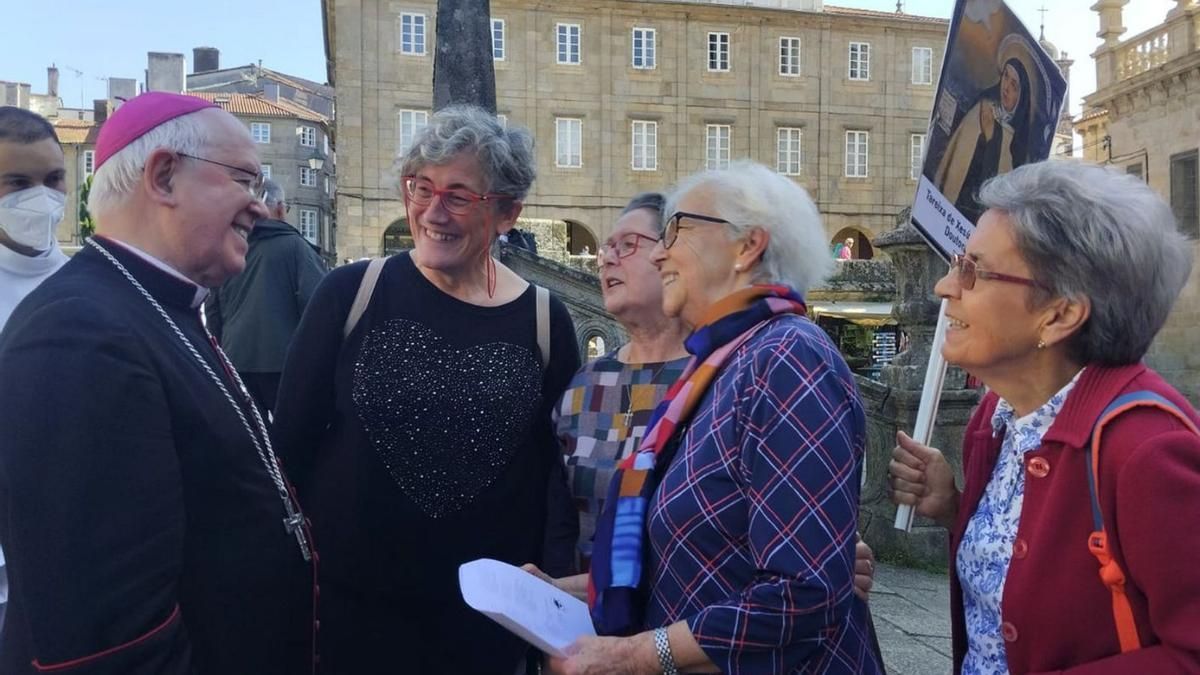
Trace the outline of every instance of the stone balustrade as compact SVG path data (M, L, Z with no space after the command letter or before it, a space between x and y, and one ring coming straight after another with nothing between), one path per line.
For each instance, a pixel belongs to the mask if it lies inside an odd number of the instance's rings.
M1166 63L1171 58L1170 32L1168 26L1161 26L1121 45L1117 54L1117 77L1118 81L1127 79Z

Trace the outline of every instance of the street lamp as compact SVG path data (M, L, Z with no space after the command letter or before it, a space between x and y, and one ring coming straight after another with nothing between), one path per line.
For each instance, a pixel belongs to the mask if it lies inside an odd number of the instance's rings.
M315 148L312 154L307 161L308 165L313 171L320 172L324 166L325 160L324 156Z

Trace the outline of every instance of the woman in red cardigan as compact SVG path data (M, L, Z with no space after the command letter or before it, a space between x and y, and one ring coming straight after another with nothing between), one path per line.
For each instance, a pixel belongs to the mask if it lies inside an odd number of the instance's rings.
M1192 244L1177 232L1170 208L1141 181L1104 167L1055 160L1025 166L987 182L979 195L986 209L965 250L935 288L948 301L945 358L980 379L990 390L969 424L963 448L964 486L960 492L943 454L900 433L889 469L893 498L950 529L955 672L1200 673L1200 438L1192 426L1200 420L1186 399L1141 361L1189 275ZM1132 392L1153 392L1180 410L1180 417L1161 407L1138 407L1119 415L1104 430L1098 454L1097 501L1112 558L1124 573L1128 613L1121 612L1088 545L1095 527L1089 484L1092 427L1114 399Z

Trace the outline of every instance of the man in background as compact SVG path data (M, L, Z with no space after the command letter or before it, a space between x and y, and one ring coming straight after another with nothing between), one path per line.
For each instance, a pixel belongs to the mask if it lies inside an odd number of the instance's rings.
M57 246L55 230L64 213L65 197L65 159L53 128L42 116L19 108L6 106L0 108L0 332L17 305L39 284L62 266L68 259ZM0 550L0 631L3 627L8 595L8 583L3 552Z
M26 295L68 260L56 244L55 229L65 212L65 159L53 128L42 116L16 107L0 107L0 330L4 326L12 312Z
M271 217L258 220L250 234L245 270L225 283L210 296L205 306L207 324L229 357L264 416L274 408L280 375L291 338L316 287L326 272L325 265L314 247L292 226L284 220L289 209L282 186L268 179L265 184L265 203Z

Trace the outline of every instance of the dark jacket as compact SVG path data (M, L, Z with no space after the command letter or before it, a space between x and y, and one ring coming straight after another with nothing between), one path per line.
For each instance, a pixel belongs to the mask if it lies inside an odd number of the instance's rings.
M239 372L264 373L281 373L289 343L312 294L327 270L317 252L292 225L281 221L265 219L257 222L250 235L245 270L225 283L211 294L205 306L207 324Z
M234 388L203 331L193 302L195 287L157 269L111 240L97 238L159 303L181 332L177 333L115 266L87 245L18 308L0 340L0 520L0 540L8 557L11 591L7 621L0 639L0 674L17 675L51 672L73 675L306 675L312 671L314 568L304 562L295 539L284 530L284 505L241 419L248 412L223 394L213 377L221 377L227 391ZM185 335L197 352L189 355L179 334Z
M1200 529L1195 526L1200 508L1200 439L1167 412L1144 407L1124 413L1105 428L1100 451L1099 497L1114 556L1126 574L1126 588L1143 648L1121 655L1109 591L1099 578L1099 565L1086 546L1092 526L1084 448L1098 415L1118 395L1144 389L1160 394L1200 422L1189 403L1159 375L1142 364L1120 367L1088 366L1037 449L1025 454L1025 492L1011 563L1005 580L1001 609L1009 670L1014 673L1070 672L1089 673L1200 673ZM951 542L953 648L957 673L967 648L962 590L955 572L955 554L997 462L1004 435L993 436L990 421L998 399L993 392L984 399L968 427L963 450L965 485Z

